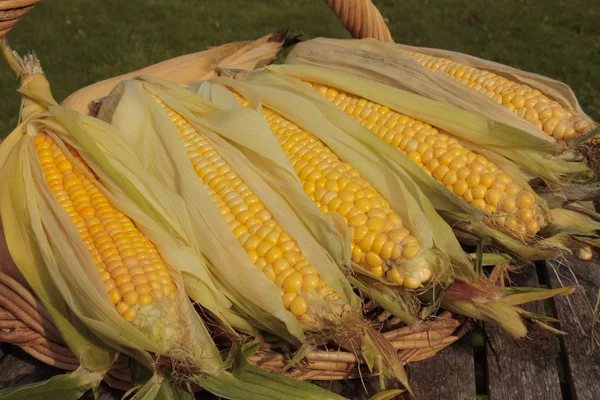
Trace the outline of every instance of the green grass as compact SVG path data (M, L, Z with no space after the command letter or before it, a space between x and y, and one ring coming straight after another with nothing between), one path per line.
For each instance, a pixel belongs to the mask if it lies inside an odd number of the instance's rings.
M78 88L105 78L131 71L162 60L232 41L251 39L287 26L292 34L302 34L305 39L320 36L344 38L350 37L322 0L127 0L47 0L41 2L8 36L14 48L20 52L34 50L41 60L57 100L61 100ZM492 2L481 0L374 0L389 22L395 40L407 44L456 50L503 63L564 81L574 89L585 110L595 118L600 120L600 99L594 91L600 87L600 75L597 67L600 63L600 10L592 0L573 0L569 2L528 0L500 0ZM16 92L17 84L5 66L0 68L0 137L5 136L15 126L19 100ZM479 22L469 22L470 15L477 15Z

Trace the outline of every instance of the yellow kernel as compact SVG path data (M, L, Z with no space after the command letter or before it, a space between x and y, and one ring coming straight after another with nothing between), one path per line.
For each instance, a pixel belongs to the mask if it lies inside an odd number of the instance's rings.
M284 307L287 309L289 309L292 301L297 297L297 293L285 293L283 296Z
M387 239L386 235L380 234L379 234L375 236L371 249L374 253L379 254L383 245L387 240Z
M112 288L114 289L109 290L108 294L110 299L115 305L119 303L121 300L121 294L117 288Z
M486 188L486 189L491 187L492 183L495 181L496 177L496 175L492 173L486 173L481 175L480 183L478 183Z
M444 176L442 183L447 186L452 186L457 180L457 176L456 171L452 170L447 171L445 175Z
M401 228L399 229L395 229L390 231L388 234L391 240L392 240L396 243L402 243L410 234L410 232L405 228Z
M380 266L371 267L370 266L369 271L379 277L383 276L384 271L382 265L378 265Z
M302 289L302 290L307 291L316 290L321 282L321 281L317 273L311 273L303 276Z
M486 186L478 185L476 186L475 186L471 189L471 193L474 199L481 199L485 198L487 190Z
M296 316L298 317L304 315L308 310L308 304L306 300L303 296L296 296L292 301L289 308L292 313Z
M122 315L130 308L128 304L124 302L120 302L116 305L116 309L119 314Z
M152 288L147 284L141 284L137 286L135 290L141 295L148 294L150 293Z
M139 296L137 292L133 291L130 291L123 296L123 302L131 306L131 305L135 305L137 301Z
M472 188L478 185L479 185L480 181L481 178L479 173L477 172L472 172L467 176L465 180L469 187Z
M278 247L272 246L264 255L264 257L268 264L272 264L275 260L280 259L283 255L283 251ZM261 253L257 251L259 255Z
M303 283L303 275L299 272L295 271L289 275L284 281L282 286L285 292L292 293L296 293L302 289Z
M519 209L519 210L517 213L517 217L520 221L527 222L531 221L533 218L533 213L531 209Z
M132 281L132 277L128 274L124 274L115 278L115 285L118 287L122 286L124 284Z
M433 178L440 182L442 181L445 175L449 170L449 168L445 165L440 165L432 172Z
M526 230L529 235L536 235L540 228L539 224L537 220L533 219L526 224Z
M467 176L471 173L471 170L469 168L463 167L456 171L458 180L465 180Z
M386 276L387 280L394 283L399 285L403 285L404 279L397 268L392 268L387 271Z
M134 321L137 315L137 310L133 309L135 308L130 308L123 314L123 318L127 321L129 322Z
M383 262L382 261L381 257L375 253L371 251L368 251L366 255L366 259L367 263L371 268L381 266Z
M284 258L288 261L291 266L295 266L296 262L297 264L301 257L300 252L291 250L284 253Z
M279 274L277 274L276 282L280 285L284 285L283 284L288 277L289 276L293 273L298 272L293 268L287 268L289 269L284 270Z
M416 257L420 250L420 245L416 237L412 236L410 236L405 242L402 249L402 255L407 259L412 259Z
M517 206L520 208L530 208L533 204L535 200L534 196L531 194L526 192L521 194L517 197Z
M277 275L281 273L283 271L289 268L290 268L290 263L284 258L279 258L272 263L274 273Z
M135 287L133 283L129 282L122 285L121 285L118 289L122 296L123 295L131 291L135 290Z
M506 197L502 202L501 206L503 211L509 214L515 212L516 208L517 208L516 201L515 197L511 196L510 197Z
M472 206L480 209L485 211L487 205L484 199L473 199L470 203Z
M368 219L367 215L363 214L357 214L349 219L348 222L348 226L351 227L355 228L361 226L362 226L367 223Z
M457 180L454 184L452 188L452 191L458 196L462 196L469 187L466 181L464 180Z
M495 189L489 189L486 193L485 199L490 205L495 206L499 203L501 198L502 194L499 190Z
M404 281L403 286L409 289L416 289L420 287L422 285L421 284L418 280L413 277L407 277Z

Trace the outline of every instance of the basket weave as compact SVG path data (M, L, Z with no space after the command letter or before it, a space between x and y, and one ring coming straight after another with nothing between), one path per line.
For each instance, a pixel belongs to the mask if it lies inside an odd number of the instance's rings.
M0 0L0 40L13 28L15 24L19 22L40 0Z
M18 346L35 358L49 365L66 370L75 370L80 363L67 346L41 302L33 295L8 254L0 221L0 341ZM400 320L383 311L372 302L367 302L364 307L365 314L390 342L397 351L399 360L405 363L419 361L431 357L463 336L470 329L470 322L445 311L433 319L410 327L402 325ZM309 353L301 363L283 373L288 358L265 343L248 361L264 369L284 374L300 380L338 380L372 376L363 360L349 352L321 349ZM393 41L384 19L370 0L324 0L336 14L355 38L370 37L389 42ZM0 39L34 7L40 0L0 0ZM112 387L123 390L131 389L131 380L126 357L122 355L105 377L105 382Z

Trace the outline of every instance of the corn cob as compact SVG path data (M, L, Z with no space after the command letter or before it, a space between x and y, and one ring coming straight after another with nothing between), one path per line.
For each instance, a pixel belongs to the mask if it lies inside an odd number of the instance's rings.
M47 183L55 197L75 225L95 264L109 296L117 311L124 319L137 325L143 319L156 314L155 310L159 303L163 306L167 305L171 313L175 313L175 287L169 272L154 246L135 226L127 216L115 209L94 183L87 177L83 170L69 160L65 153L58 147L48 135L41 133L35 136L34 141L37 157L44 171ZM74 157L86 168L84 161L74 152Z
M556 101L552 100L538 90L526 85L517 83L488 71L482 70L452 61L446 58L426 55L418 52L407 51L408 55L422 65L432 70L442 72L454 79L458 82L484 94L497 103L507 108L515 114L528 121L547 134L565 145L589 132L591 128L590 123L582 117L576 115Z
M313 135L304 131L269 108L262 106L263 113L271 130L293 165L303 185L304 190L319 207L323 213L333 212L341 216L348 226L351 237L352 260L360 266L380 277L384 277L392 283L415 289L430 279L432 271L423 257L418 239L402 225L402 221L382 195L349 164L344 162L321 141ZM238 94L233 94L242 106L246 107L250 104Z
M430 125L413 119L350 93L319 84L306 82L324 96L372 132L405 154L428 174L455 194L473 206L494 215L491 221L515 237L525 239L535 236L544 222L542 212L533 195L514 182L512 178L486 158L471 151L457 140Z
M285 308L298 318L305 318L310 306L309 299L314 293L326 300L333 301L338 299L339 295L325 284L317 271L307 260L293 238L283 230L253 191L249 188L221 156L206 138L179 114L169 107L154 94L154 99L163 109L177 128L195 171L236 238L243 247L251 261L263 274L280 288Z

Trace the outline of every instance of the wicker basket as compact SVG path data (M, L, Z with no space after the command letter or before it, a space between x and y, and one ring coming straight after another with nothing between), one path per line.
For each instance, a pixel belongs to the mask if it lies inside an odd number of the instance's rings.
M51 318L37 298L23 285L5 272L0 272L0 341L13 344L20 347L29 354L47 364L66 370L75 370L79 365L79 361L71 352L52 322ZM383 334L398 352L399 359L404 363L419 361L430 357L456 341L468 331L470 325L465 319L454 316L448 312L444 312L431 321L423 322L411 327L403 326L399 320L382 311L373 302L366 302L365 307L366 314L376 326L380 326ZM323 350L310 352L301 364L285 372L286 375L302 380L336 380L371 376L363 361L351 353L335 350ZM248 359L253 364L264 369L281 373L286 365L285 355L271 348L266 344ZM111 386L125 391L131 386L127 360L123 357L114 364L104 380Z
M79 366L79 362L66 345L41 302L32 294L8 254L0 221L0 341L16 345L32 356L45 363L66 370L74 370ZM467 320L455 316L448 312L443 312L432 320L408 327L371 302L366 302L365 315L380 329L397 351L398 357L403 363L414 362L428 358L456 341L468 331L470 325ZM335 350L319 349L308 354L302 363L288 370L283 374L302 380L337 380L371 376L363 361L351 353ZM325 0L354 37L372 37L385 41L393 41L382 16L370 0ZM29 11L34 7L39 0L0 0L0 40ZM281 373L286 365L286 356L265 344L250 358L250 362L264 369ZM113 366L105 378L106 383L117 389L127 390L132 386L126 357L122 356Z
M10 30L17 23L40 1L38 0L0 0L0 39L2 39Z

